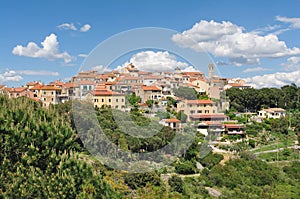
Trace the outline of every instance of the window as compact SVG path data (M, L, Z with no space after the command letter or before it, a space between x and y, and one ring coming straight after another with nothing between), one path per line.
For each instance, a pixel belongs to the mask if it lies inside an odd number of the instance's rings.
M205 110L205 113L209 113L209 110Z
M46 95L46 91L44 91L44 95Z
M197 113L202 113L202 110L198 110Z
M124 102L124 99L122 99L122 102Z
M52 103L54 100L52 97L51 99Z
M104 102L104 99L102 97L102 102Z
M98 102L98 99L94 99L94 102Z
M119 101L117 97L116 102L118 102Z
M89 86L89 90L92 90L92 86Z
M118 109L118 105L116 105L115 108Z
M111 99L107 100L110 102L111 102Z
M52 95L55 93L52 91L51 94Z
M194 114L196 112L193 110L189 112L191 113L189 114Z
M46 98L44 98L44 101L46 101Z

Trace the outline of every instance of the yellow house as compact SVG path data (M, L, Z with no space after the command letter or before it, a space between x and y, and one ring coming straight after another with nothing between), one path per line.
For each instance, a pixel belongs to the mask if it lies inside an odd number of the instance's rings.
M185 100L177 103L177 112L182 111L188 116L188 119L191 119L191 116L200 115L208 115L217 113L217 107L213 101L209 100Z
M104 106L110 107L114 109L124 109L125 107L125 95L123 94L117 93L110 90L104 85L98 85L100 86L96 86L95 90L92 92L93 98L94 107L99 108L103 107Z
M42 85L38 85L33 87L29 90L32 90L34 93L34 97L38 98L43 104L43 106L47 107L51 104L56 104L60 103L59 97L61 94L61 88L53 85L45 85L47 86Z

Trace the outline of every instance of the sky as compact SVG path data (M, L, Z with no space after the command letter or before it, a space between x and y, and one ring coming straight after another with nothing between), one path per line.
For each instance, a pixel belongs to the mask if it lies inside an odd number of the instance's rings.
M179 48L199 55L200 59L203 53L215 64L220 76L231 78L242 78L255 87L279 87L286 84L295 83L300 86L300 16L299 12L300 0L247 1L231 0L209 0L165 1L153 0L149 1L133 0L88 1L78 0L53 0L49 1L31 0L26 1L18 0L3 0L0 4L1 39L0 46L0 84L16 87L24 85L29 81L39 80L45 83L55 80L67 81L81 70L83 65L89 57L102 43L123 32L148 27L155 27L175 31L166 38ZM121 54L119 60L111 60L115 67L121 67L131 62L141 69L154 70L173 70L176 66L186 71L206 67L206 62L195 61L191 64L180 54L174 54L165 49L142 49L131 51L125 56ZM102 70L108 66L99 59L91 68ZM119 52L115 49L122 49L127 41L123 41L106 51Z

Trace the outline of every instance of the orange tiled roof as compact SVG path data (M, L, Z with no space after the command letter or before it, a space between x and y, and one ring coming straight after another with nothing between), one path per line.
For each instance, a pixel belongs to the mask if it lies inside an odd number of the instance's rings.
M196 115L190 115L191 118L198 119L207 119L212 118L210 119L223 118L227 118L229 117L223 114L198 114Z
M7 91L10 92L16 92L17 93L22 92L27 90L27 88L25 87L19 87L15 88L7 88Z
M240 124L225 124L225 127L228 128L244 128L244 125Z
M60 90L62 89L56 86L50 85L45 85L47 86L42 86L38 89L35 90Z
M181 121L175 118L171 118L169 119L168 119L163 120L167 123L180 123Z
M42 85L39 84L37 85L36 85L29 89L30 90L38 90L45 85L41 84Z
M96 84L92 81L86 80L81 80L81 82L80 80L78 84L81 85L92 85Z
M187 100L187 104L213 104L214 102L210 100Z
M65 83L63 86L63 88L74 88L75 86L74 82L68 82L70 83Z
M161 89L156 86L142 86L142 89L145 91L161 91Z

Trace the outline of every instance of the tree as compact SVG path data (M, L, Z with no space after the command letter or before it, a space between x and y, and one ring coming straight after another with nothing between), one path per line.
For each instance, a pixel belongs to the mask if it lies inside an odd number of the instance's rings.
M149 108L151 108L153 106L154 102L154 100L147 100L146 103Z
M195 89L187 87L179 87L178 89L174 89L173 91L177 97L186 99L191 100L196 100L197 98L197 91L196 93Z
M171 189L172 192L177 191L175 192L182 193L183 191L183 180L179 177L175 175L172 176L172 177L168 179L168 183L171 188Z
M179 111L176 116L177 119L184 123L187 121L187 116L183 111Z

